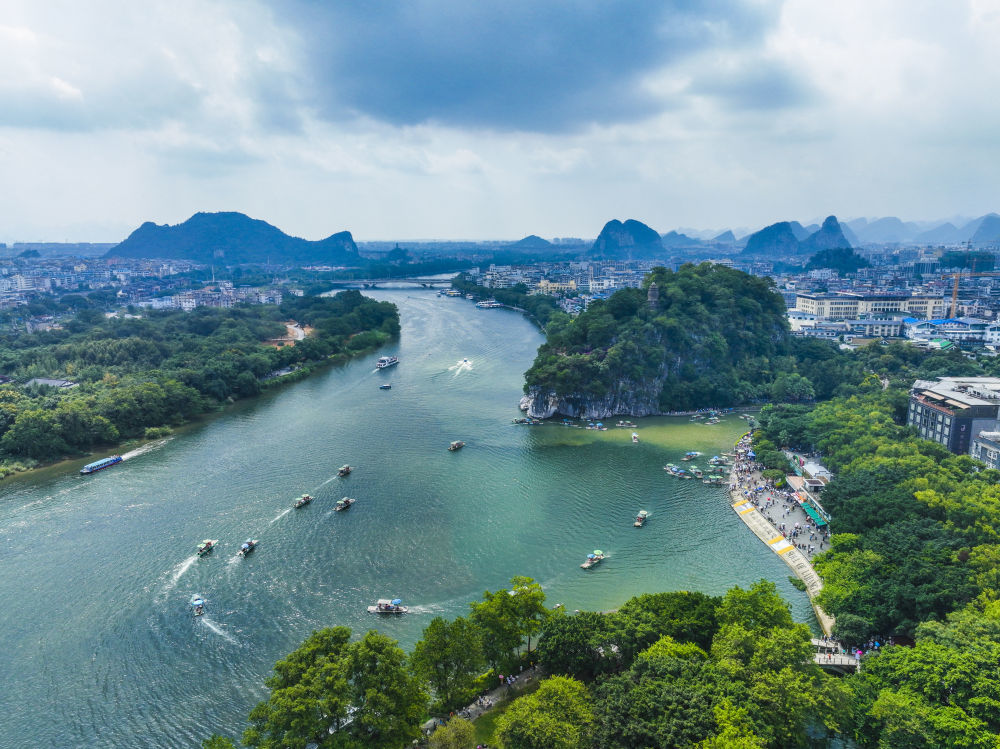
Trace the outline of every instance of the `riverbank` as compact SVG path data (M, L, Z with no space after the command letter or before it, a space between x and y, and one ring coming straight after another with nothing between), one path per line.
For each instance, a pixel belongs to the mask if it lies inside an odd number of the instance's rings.
M147 427L146 432L168 429L168 434L158 433L153 436L133 437L113 443L96 446L86 455L65 456L49 461L40 461L28 458L18 460L0 461L0 481L12 477L30 476L45 471L51 471L68 465L76 469L103 456L133 452L145 446L159 441L177 431L195 426L213 416L223 415L237 404L251 403L262 395L288 384L298 382L332 367L341 366L378 351L384 344L380 344L355 352L333 354L322 360L307 362L289 372L265 379L260 381L260 390L257 394L237 399L230 398L214 407L176 424Z
M729 491L732 509L754 534L785 562L799 580L803 583L821 630L827 635L831 635L835 620L818 605L815 599L823 587L822 580L809 561L815 546L821 551L827 540L810 528L812 521L794 500L768 489L761 491L766 482L762 479L760 470L747 455L749 449L748 434L737 443L736 456L730 472ZM814 544L797 541L797 534L806 535ZM771 509L771 514L765 515L757 505L762 499L765 509ZM773 518L779 509L781 503L781 522L775 522Z

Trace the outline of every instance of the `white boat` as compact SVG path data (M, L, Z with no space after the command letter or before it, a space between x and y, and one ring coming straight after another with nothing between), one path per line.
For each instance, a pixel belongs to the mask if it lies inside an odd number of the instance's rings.
M638 514L634 523L634 527L642 527L648 517L648 512L644 510L640 510Z
M204 556L212 551L218 543L218 539L205 539L198 545L197 550L198 556Z
M253 552L259 543L258 539L247 539L242 545L237 555L244 557L248 556L249 554Z
M342 499L337 501L334 508L335 511L342 511L347 509L351 507L356 501L356 499L347 497L343 497Z
M408 612L408 608L401 605L401 599L379 599L374 606L367 606L368 613L387 614L402 614Z
M200 616L204 614L205 599L200 595L196 595L191 598L190 604L193 608L194 616Z
M631 438L633 443L638 443L639 441L639 436L637 432L632 432Z
M378 359L376 366L377 369L382 369L398 364L398 358L394 356L383 356Z
M587 558L584 563L579 566L584 569L589 569L602 561L607 556L600 550L596 550L592 553L587 555Z
M448 451L456 451L460 449L465 446L464 441L454 441L449 444Z

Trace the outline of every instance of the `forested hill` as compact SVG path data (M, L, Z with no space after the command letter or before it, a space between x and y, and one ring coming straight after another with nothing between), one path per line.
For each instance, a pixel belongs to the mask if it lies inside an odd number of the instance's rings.
M355 265L361 262L351 233L344 230L319 241L311 241L288 235L272 225L237 212L215 213L198 213L179 225L157 225L151 222L144 223L122 242L107 253L108 257L182 259L205 263L304 263L334 265Z
M661 267L652 269L641 289L621 289L606 301L595 301L575 319L557 313L549 322L546 339L526 377L525 390L531 416L546 417L556 414L602 418L614 415L646 415L713 405L727 405L766 396L777 369L773 357L786 352L790 344L783 300L773 289L773 282L718 265L708 264L682 266L676 273Z

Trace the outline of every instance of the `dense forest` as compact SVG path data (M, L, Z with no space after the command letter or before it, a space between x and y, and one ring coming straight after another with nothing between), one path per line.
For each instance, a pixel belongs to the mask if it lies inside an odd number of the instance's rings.
M439 716L458 709L498 682L496 677L538 664L549 677L528 686L527 693L510 703L496 722L494 737L507 749L611 749L617 747L790 747L836 733L847 718L848 692L843 683L812 664L809 627L795 623L772 583L761 582L746 590L735 588L720 598L689 592L646 594L630 600L612 614L547 609L543 590L529 577L514 577L509 590L487 591L481 601L471 603L469 617L432 619L410 655L393 640L372 630L352 642L350 629L336 627L313 633L297 650L276 664L268 698L252 710L242 743L263 749L284 747L399 748L415 738L428 712ZM458 715L430 735L430 747L473 747L476 728ZM232 740L216 735L202 744L210 749L234 747ZM530 650L531 636L539 634L536 650Z
M8 472L13 461L49 460L83 453L96 446L108 445L190 419L225 402L258 394L275 372L370 350L399 334L398 312L393 304L370 300L356 291L345 291L333 297L291 297L280 305L240 306L228 309L202 307L191 311L151 311L107 317L94 307L85 307L59 329L31 334L0 335L0 373L13 380L0 388L0 456L8 461ZM293 345L279 347L264 345L267 340L286 335L284 321L293 320L313 329L309 336ZM78 385L70 389L26 384L33 378L66 379Z
M526 377L526 393L554 393L563 399L601 399L617 393L621 403L647 407L644 412L666 412L709 406L723 406L771 399L801 401L829 397L839 385L860 381L864 371L827 342L790 338L783 301L770 282L717 264L684 265L676 272L657 267L647 276L641 289L621 289L604 301L594 301L575 319L557 311L546 328L547 337ZM659 296L655 302L647 302L650 285L655 282Z

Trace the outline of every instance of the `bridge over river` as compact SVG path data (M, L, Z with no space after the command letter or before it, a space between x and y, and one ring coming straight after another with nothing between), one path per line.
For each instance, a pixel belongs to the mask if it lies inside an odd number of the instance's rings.
M450 287L454 275L445 277L437 275L434 276L419 276L372 278L350 279L335 280L330 283L334 286L341 288L375 288L389 284L409 284L425 288L444 287Z

